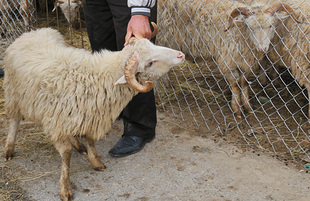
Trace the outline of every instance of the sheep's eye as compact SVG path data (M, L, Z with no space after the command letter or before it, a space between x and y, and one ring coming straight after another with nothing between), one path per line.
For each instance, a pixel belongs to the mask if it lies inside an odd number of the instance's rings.
M147 67L151 67L152 66L154 62L150 62L145 66Z

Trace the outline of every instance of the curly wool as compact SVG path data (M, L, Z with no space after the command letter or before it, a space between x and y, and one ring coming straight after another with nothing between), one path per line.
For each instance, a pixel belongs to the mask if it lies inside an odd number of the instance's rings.
M309 84L310 74L309 64L310 58L310 47L309 43L310 35L310 6L308 2L304 0L282 0L286 3L293 8L293 9L301 23L299 24L289 17L283 24L277 28L277 35L272 42L275 46L273 50L267 55L272 62L289 67L293 75L300 85L304 85ZM281 0L274 0L271 2L278 2Z
M105 50L105 54L96 53L92 54L88 51L67 46L63 38L57 31L47 28L40 30L40 35L35 31L24 34L13 43L6 51L5 63L6 75L4 80L5 98L6 98L5 109L6 113L9 118L18 120L27 119L42 124L45 133L49 135L52 141L63 140L73 136L83 136L89 133L94 140L98 140L104 136L111 128L111 124L118 116L122 110L136 93L126 85L114 86L115 81L122 76L124 59L128 58L132 53L130 45L125 48L126 50L118 54ZM21 53L24 57L18 57Z
M223 74L232 73L231 68L240 70L245 73L250 73L249 68L254 67L257 63L257 58L263 57L263 54L256 51L255 46L249 39L246 32L246 26L242 26L241 28L233 27L226 32L225 31L228 25L230 14L235 8L242 7L246 7L246 5L236 2L228 0L224 0L220 1L216 0L204 0L202 1L163 1L159 2L159 13L161 13L161 20L159 26L162 30L157 38L160 44L172 47L173 48L178 48L194 57L202 57L206 60L214 57L217 64ZM238 75L234 74L232 79L239 79ZM174 40L168 39L170 34Z

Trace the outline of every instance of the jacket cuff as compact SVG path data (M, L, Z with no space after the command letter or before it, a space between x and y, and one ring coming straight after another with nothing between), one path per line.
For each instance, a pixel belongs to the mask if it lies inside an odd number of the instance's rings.
M149 16L150 18L151 13L151 9L147 7L131 7L131 15L142 15Z

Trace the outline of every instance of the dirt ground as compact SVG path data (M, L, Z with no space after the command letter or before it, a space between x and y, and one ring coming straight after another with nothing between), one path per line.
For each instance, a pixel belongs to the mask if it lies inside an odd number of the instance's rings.
M122 131L122 122L118 121L114 124L113 129L106 138L98 142L96 146L101 159L107 166L107 172L98 172L92 169L86 157L74 151L71 162L71 181L74 193L74 199L83 201L112 200L205 200L293 200L305 201L310 199L310 174L292 164L287 165L267 154L251 150L247 151L242 150L222 140L214 140L208 137L201 137L197 130L188 128L184 123L159 111L158 118L157 136L154 141L146 145L145 149L134 155L123 158L114 158L109 156L108 151L120 138ZM0 200L58 200L60 170L61 160L59 154L43 135L40 127L30 122L24 122L19 130L15 157L9 162L0 161L1 174L0 189ZM7 124L2 114L0 134L1 150L2 154L7 130Z

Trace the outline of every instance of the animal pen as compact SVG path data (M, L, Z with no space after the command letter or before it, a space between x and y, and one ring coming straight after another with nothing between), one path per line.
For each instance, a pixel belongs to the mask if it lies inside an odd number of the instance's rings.
M206 6L207 0L197 0L178 3L184 1L168 0L158 0L158 24L160 31L157 37L157 44L181 50L188 56L185 63L174 68L159 81L155 86L156 99L158 108L171 113L189 123L193 123L202 131L201 136L213 136L220 137L229 142L234 143L244 148L253 147L270 152L277 157L285 160L310 161L309 106L308 90L298 82L303 73L296 75L291 68L292 63L288 63L282 60L286 56L278 53L279 61L270 58L269 54L281 47L286 48L285 55L293 55L292 51L300 50L300 57L292 57L297 64L303 58L309 59L310 52L304 52L305 48L301 48L306 45L310 48L310 14L305 12L310 9L310 3L306 0L294 0L294 5L289 1L283 0L292 10L296 15L299 22L294 30L287 28L287 35L282 36L278 31L281 25L284 29L288 20L294 21L292 13L287 7L273 13L274 17L283 12L286 17L280 19L278 23L271 28L275 30L274 38L280 38L280 40L270 40L269 48L259 57L255 55L256 47L250 44L244 43L251 49L246 55L242 55L243 46L238 46L239 41L234 40L232 34L248 26L241 22L243 17L248 18L261 12L266 14L266 10L280 0L237 0L219 0L213 4ZM76 28L70 27L59 8L52 12L55 3L48 0L40 6L35 0L0 0L1 27L0 68L3 64L2 59L6 47L20 35L24 32L36 28L49 26L60 30L69 43L80 48L90 49L88 42L84 19L79 15L81 25ZM241 115L235 115L236 111L232 106L231 102L236 95L244 95L242 91L237 94L233 94L234 87L243 88L236 77L236 86L231 85L219 65L225 65L229 69L231 61L218 62L213 52L207 47L214 46L213 41L229 35L231 40L223 40L227 49L233 44L238 48L231 51L240 53L240 57L236 59L228 56L235 64L238 71L248 84L249 101L251 106L251 111L240 110ZM297 30L300 32L295 46L291 49L283 44L284 37L295 36L291 33ZM229 2L239 8L238 12L233 21L235 25L227 31L224 30L229 26L229 20L232 10L225 2ZM254 66L248 66L248 72L238 70L238 66L247 61L247 57L255 57L256 61ZM219 16L211 23L204 23L205 18L211 18L211 14ZM192 10L192 2L196 2L200 5L198 10ZM215 9L220 6L225 8L224 13L220 13ZM241 35L245 42L249 40L250 35ZM237 107L241 108L245 106L242 101L237 102ZM212 40L205 40L205 36L217 36ZM217 47L216 54L221 53L221 47ZM244 13L242 8L248 8L249 13ZM307 67L310 67L310 61L307 59ZM212 12L207 12L210 8L215 10ZM212 32L216 26L217 32ZM207 51L211 56L205 56ZM260 27L265 26L257 22ZM4 100L2 91L2 105Z

